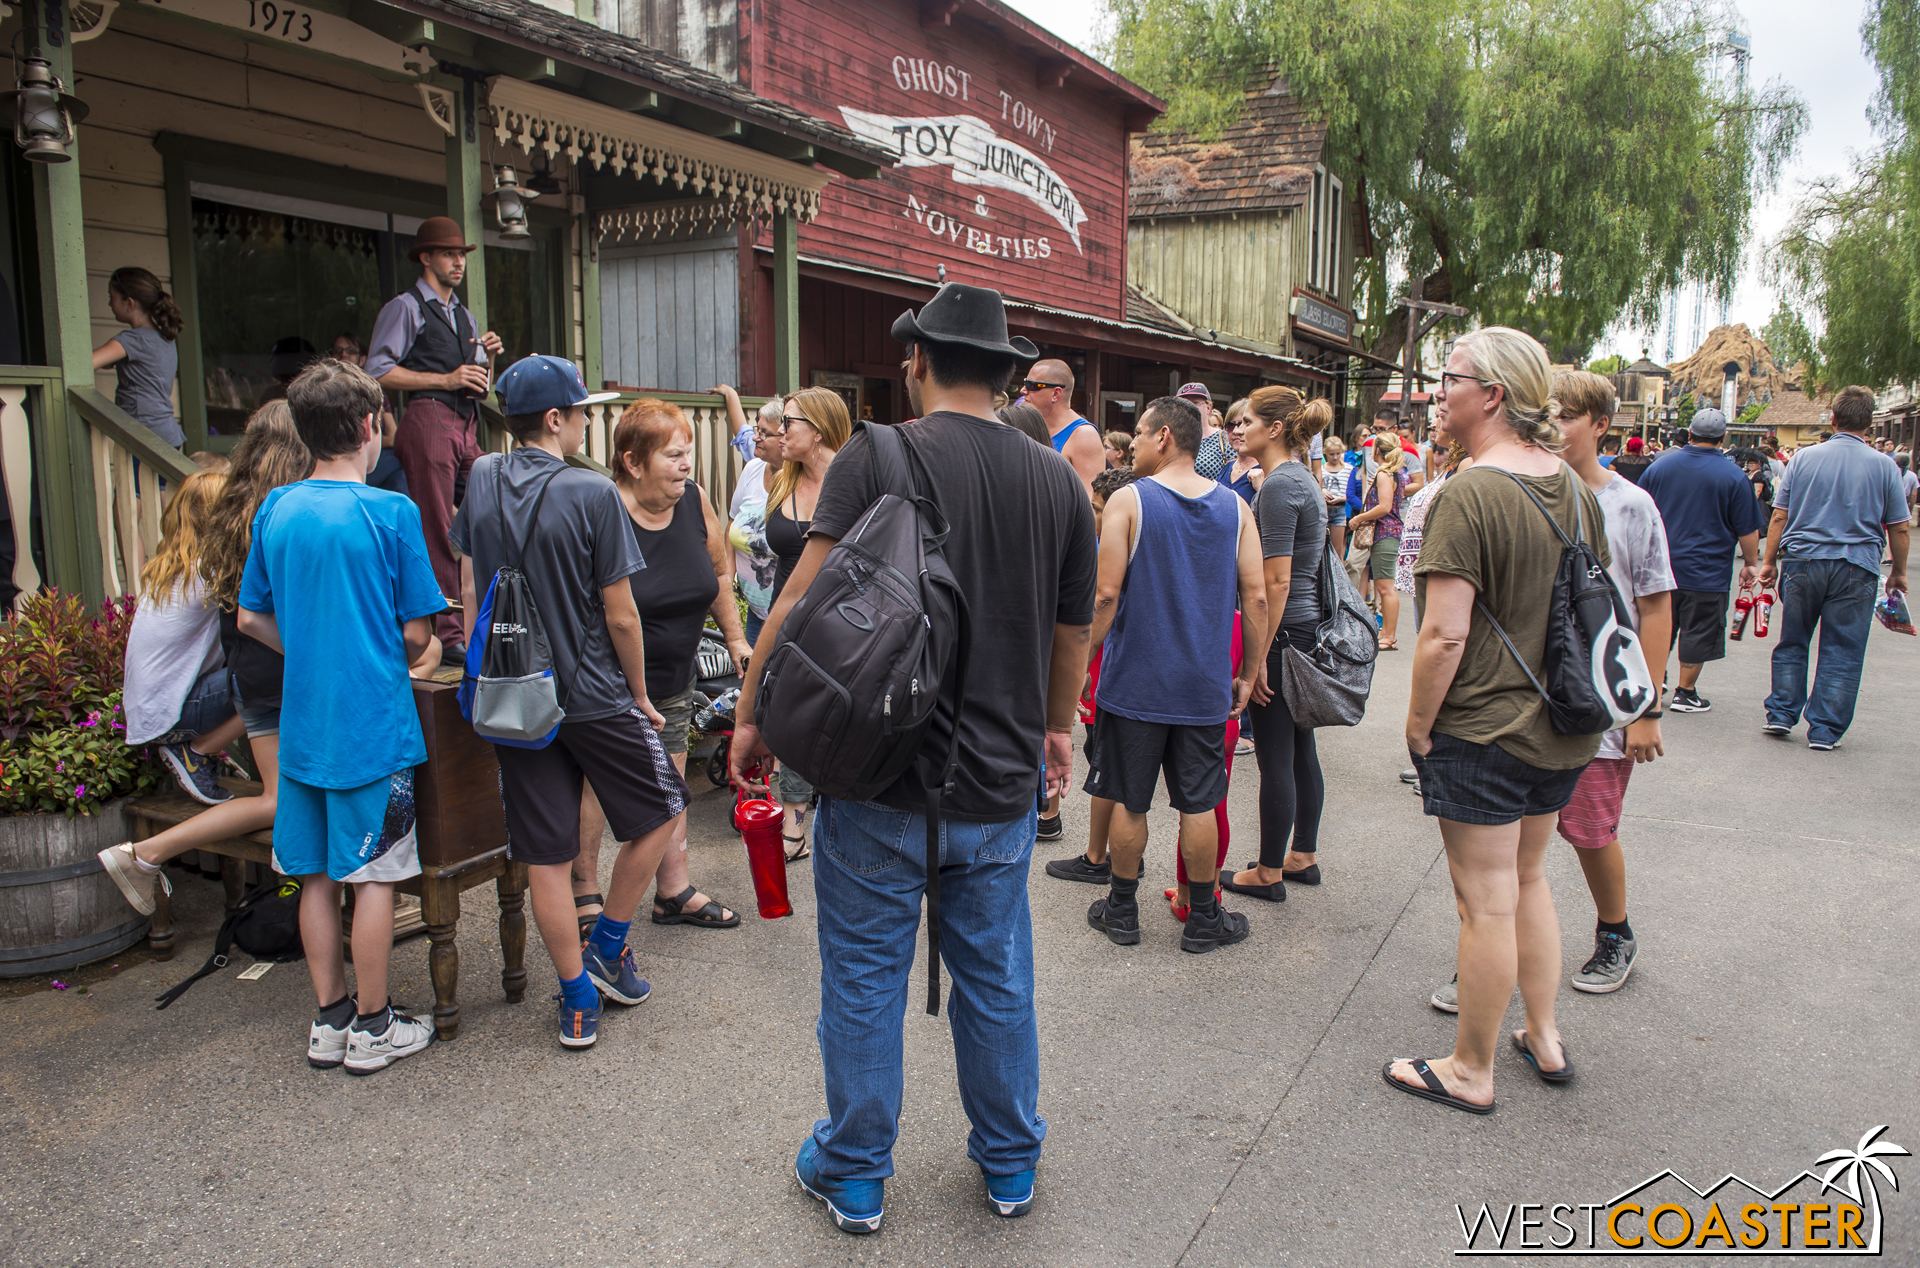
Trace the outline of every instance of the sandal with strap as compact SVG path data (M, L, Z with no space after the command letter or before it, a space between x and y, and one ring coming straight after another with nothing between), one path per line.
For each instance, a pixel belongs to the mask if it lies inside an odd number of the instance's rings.
M717 902L712 900L696 910L687 912L686 906L698 892L697 886L690 885L677 896L670 897L656 893L655 902L667 911L653 910L650 918L652 923L658 925L682 924L705 928L723 929L738 926L741 919L738 913L730 913Z
M1419 1075L1425 1087L1417 1087L1395 1078L1392 1072L1394 1061L1390 1060L1382 1066L1382 1074L1385 1081L1396 1089L1409 1095L1433 1101L1458 1110L1478 1115L1492 1114L1496 1108L1495 1101L1482 1105L1471 1102L1447 1092L1442 1081L1425 1058L1416 1058L1411 1060L1414 1072Z
M1575 1075L1564 1042L1561 1043L1563 1063L1559 1069L1549 1070L1543 1068L1530 1049L1525 1031L1519 1031L1510 1036L1514 1047L1542 1081L1552 1084L1570 1082Z
M590 935L598 920L599 913L576 916L581 936L584 941ZM604 908L604 896L598 893L575 896L573 901L576 909L590 905L600 906Z
M806 834L803 832L797 836L782 834L783 841L787 844L789 852L785 852L785 861L790 864L810 857L812 853ZM791 851L793 843L798 843L799 847L798 851Z

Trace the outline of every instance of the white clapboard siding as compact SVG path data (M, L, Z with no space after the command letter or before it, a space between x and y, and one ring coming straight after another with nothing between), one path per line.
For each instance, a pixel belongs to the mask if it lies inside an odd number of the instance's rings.
M731 236L698 241L601 250L601 283L603 376L625 386L667 391L702 392L738 376L739 313L737 244Z

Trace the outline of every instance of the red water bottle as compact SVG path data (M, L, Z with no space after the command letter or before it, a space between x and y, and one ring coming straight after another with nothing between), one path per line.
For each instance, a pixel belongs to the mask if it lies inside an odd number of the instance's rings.
M1752 586L1743 583L1736 597L1734 604L1735 614L1727 637L1732 641L1740 641L1743 637L1745 626L1755 601Z
M779 805L768 799L750 797L747 788L737 789L734 825L743 835L760 915L764 920L789 916L792 911L788 895L786 861L782 839L783 812ZM748 772L749 778L758 777L756 766Z
M1754 632L1757 637L1765 637L1769 630L1770 614L1777 598L1771 591L1763 590L1759 595L1756 601L1754 616Z

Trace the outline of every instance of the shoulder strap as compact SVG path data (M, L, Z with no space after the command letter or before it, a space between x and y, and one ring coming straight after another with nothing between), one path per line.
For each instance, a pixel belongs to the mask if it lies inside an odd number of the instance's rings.
M280 881L275 878L256 886L244 895L235 910L226 916L217 933L213 953L201 969L156 998L156 1011L164 1010L184 994L198 981L220 970L228 964L238 922L249 912L255 903L278 888Z
M879 494L891 494L913 502L919 495L919 489L910 465L905 440L893 427L862 419L860 425L867 435L874 454L876 485Z
M1580 499L1578 486L1573 489L1573 499L1576 511L1575 537L1569 537L1553 515L1517 475L1503 468L1491 468L1512 480L1535 505L1546 518L1563 544L1563 548L1572 548L1577 540L1585 542L1583 505Z
M504 512L504 470L509 455L500 455L495 467L496 508L500 523L503 552L511 551L507 558L508 565L519 571L523 571L522 563L525 549L530 543L544 499L553 481L566 469L564 463L561 469L550 473L542 483L528 519L525 532L516 544L511 535Z

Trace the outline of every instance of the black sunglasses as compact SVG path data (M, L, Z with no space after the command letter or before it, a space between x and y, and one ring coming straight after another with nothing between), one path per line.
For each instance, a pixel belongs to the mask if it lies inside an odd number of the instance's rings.
M1031 393L1050 388L1064 388L1065 384L1049 383L1032 380L1022 381L1021 388L1023 393Z
M801 424L809 426L813 426L809 420L803 417L789 416L783 417L783 429L794 424Z

